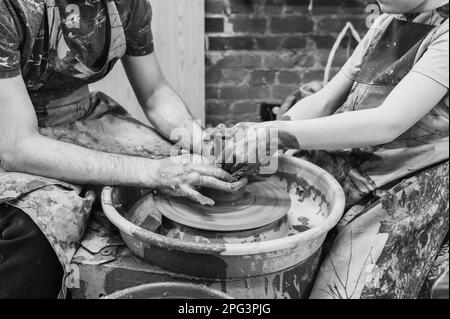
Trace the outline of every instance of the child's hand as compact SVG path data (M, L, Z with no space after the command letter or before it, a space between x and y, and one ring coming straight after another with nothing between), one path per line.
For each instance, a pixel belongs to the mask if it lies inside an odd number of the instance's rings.
M257 175L259 171L260 166L267 163L278 149L276 145L272 145L274 141L276 142L273 137L273 130L266 128L263 124L251 123L241 123L234 127L231 132L234 134L232 139L228 140L221 155L222 157L224 170L236 177L241 177L247 175Z
M277 113L277 120L280 121L282 120L286 120L285 114L299 101L302 99L302 94L300 90L300 88L296 88L296 89L292 91L284 101Z

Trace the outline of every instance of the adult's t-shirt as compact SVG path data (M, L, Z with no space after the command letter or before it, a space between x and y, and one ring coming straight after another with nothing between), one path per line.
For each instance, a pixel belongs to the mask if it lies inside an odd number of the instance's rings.
M88 103L86 98L87 84L97 81L107 75L118 59L107 62L111 29L111 19L115 18L108 9L107 0L1 0L0 5L0 79L9 78L22 75L38 117L43 118L47 115L49 106L67 98L70 103ZM150 54L154 51L153 38L151 26L152 10L148 0L114 0L124 31L126 43L126 55L141 56ZM57 37L57 49L58 59L49 59L49 48L54 41L50 37ZM75 66L83 66L80 76L74 76L69 70ZM49 30L58 21L58 30L52 34ZM54 7L53 13L50 17L48 7ZM43 75L45 70L49 70L46 75L44 82ZM81 90L82 94L77 93Z

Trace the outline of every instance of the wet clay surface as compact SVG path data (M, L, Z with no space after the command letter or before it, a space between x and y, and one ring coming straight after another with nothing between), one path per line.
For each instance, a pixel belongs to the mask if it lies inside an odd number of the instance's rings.
M216 206L203 206L192 202L186 199L176 199L164 197L155 197L156 206L159 212L168 219L186 227L208 231L229 232L245 231L266 226L277 221L285 216L288 212L291 205L291 201L287 192L277 185L264 179L256 178L251 180L247 186L236 194L228 194L216 192L209 190L206 191L206 196L211 196L216 202Z

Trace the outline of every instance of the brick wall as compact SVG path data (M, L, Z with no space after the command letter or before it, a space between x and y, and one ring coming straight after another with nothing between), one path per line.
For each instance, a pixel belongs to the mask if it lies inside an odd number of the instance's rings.
M331 48L337 35L348 21L352 22L362 35L367 31L367 20L370 13L366 13L367 5L376 2L373 0L206 0L206 39L207 45L206 68L207 123L213 125L224 122L230 124L242 121L259 121L259 106L261 102L280 103L292 89L302 83L323 79L324 69ZM334 65L334 74L344 62L355 43L347 40L339 50Z

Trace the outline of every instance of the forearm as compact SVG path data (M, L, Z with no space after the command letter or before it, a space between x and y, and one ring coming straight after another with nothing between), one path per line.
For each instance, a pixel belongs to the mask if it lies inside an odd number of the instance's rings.
M294 120L303 120L314 119L324 117L331 115L335 110L331 108L327 104L325 100L320 98L320 96L316 95L312 95L302 99L293 106L284 116L285 119Z
M279 148L282 149L289 148L311 150L334 150L356 148L384 144L390 142L400 134L399 130L395 128L394 121L390 121L385 114L377 109L344 113L316 119L296 121L280 122L273 122L268 124L264 124L265 127L276 129L278 134Z
M329 116L336 112L336 111L345 101L348 97L348 95L353 85L353 82L341 73L338 73L326 86L316 93L301 100L286 113L286 116L292 120L305 120L319 118Z
M448 88L424 75L413 72L407 75L395 88L379 107L370 109L343 113L317 119L287 122L277 122L268 125L279 129L280 135L280 143L281 147L300 148L310 150L316 149L325 150L335 150L379 145L388 143L395 139L412 127L432 110L448 93Z
M42 136L37 133L32 135L19 139L4 160L4 165L7 170L37 175L77 184L115 185L145 187L149 187L153 186L151 176L146 176L143 172L144 166L146 171L150 171L152 166L156 166L156 162L148 159L114 154L104 153L91 150L74 145L53 140Z
M191 150L195 153L201 154L201 139L204 133L200 120L195 120L193 116L179 95L168 85L162 85L145 101L144 111L147 117L154 127L165 137L173 142L177 142L183 146L183 148Z
M201 136L196 136L204 134L200 122L196 122L191 113L182 99L169 85L161 71L155 54L151 54L146 56L138 57L124 56L123 63L131 84L142 107L148 119L160 134L181 146L185 149L189 149L199 154L201 153L201 141L193 141L193 136L197 137L201 140ZM175 130L182 131L183 139L178 141L179 136L174 136ZM193 133L198 131L200 134Z

